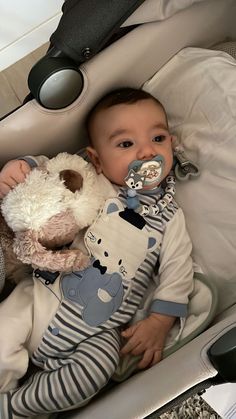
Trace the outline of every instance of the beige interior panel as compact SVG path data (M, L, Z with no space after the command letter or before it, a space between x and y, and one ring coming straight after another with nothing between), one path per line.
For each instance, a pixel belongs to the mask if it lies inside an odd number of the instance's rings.
M236 39L236 27L233 20L235 13L236 4L235 0L209 0L198 3L162 22L144 24L134 30L98 55L81 67L84 77L84 89L80 98L67 108L56 111L45 110L34 101L29 102L21 108L0 122L0 165L10 159L20 155L45 153L50 156L62 151L74 152L87 142L83 128L84 118L88 110L97 98L106 91L119 86L129 85L138 88L172 57L176 52L187 46L193 46L208 47L228 37Z

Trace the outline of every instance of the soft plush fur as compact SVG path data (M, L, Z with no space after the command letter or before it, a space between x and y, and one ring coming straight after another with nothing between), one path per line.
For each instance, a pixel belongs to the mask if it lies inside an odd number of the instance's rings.
M67 153L61 153L53 159L47 161L43 167L33 169L23 183L19 184L4 198L1 206L3 215L9 227L14 233L13 251L20 261L38 268L53 271L63 271L84 269L89 263L89 257L77 248L67 246L74 241L79 231L92 223L106 200L110 194L110 185L103 175L97 175L93 166L77 155L71 155ZM13 241L11 235L8 240Z

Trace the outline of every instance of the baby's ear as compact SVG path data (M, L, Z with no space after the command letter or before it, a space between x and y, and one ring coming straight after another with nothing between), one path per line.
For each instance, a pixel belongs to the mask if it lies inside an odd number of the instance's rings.
M63 180L66 187L68 189L73 193L80 190L82 188L83 184L83 179L81 175L77 172L73 170L68 170L62 170L59 174L61 180Z
M100 160L96 150L92 147L88 146L86 149L89 159L95 168L97 173L97 174L101 174L102 172Z

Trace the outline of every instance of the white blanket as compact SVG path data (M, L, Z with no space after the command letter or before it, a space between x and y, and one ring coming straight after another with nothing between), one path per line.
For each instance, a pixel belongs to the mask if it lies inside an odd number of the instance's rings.
M186 48L173 57L151 80L145 83L144 89L155 95L165 106L169 119L170 130L181 140L190 159L194 161L200 166L201 174L198 179L178 183L176 199L184 212L189 233L193 243L193 256L196 263L201 266L204 273L218 284L219 292L219 311L235 303L236 299L236 220L235 216L236 196L236 68L236 60L225 52L196 48Z

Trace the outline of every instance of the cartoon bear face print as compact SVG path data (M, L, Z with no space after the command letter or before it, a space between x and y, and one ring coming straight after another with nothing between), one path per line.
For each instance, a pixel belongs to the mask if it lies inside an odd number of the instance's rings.
M123 278L130 279L134 277L138 268L144 260L148 252L152 252L160 245L161 239L161 234L154 230L148 230L145 224L143 217L131 210L125 208L117 198L107 200L102 212L95 222L87 231L85 237L85 243L88 250L95 260L95 264L102 271L110 274L116 272L120 274Z

